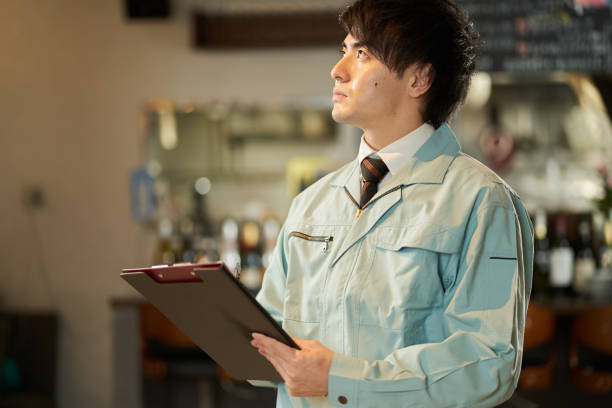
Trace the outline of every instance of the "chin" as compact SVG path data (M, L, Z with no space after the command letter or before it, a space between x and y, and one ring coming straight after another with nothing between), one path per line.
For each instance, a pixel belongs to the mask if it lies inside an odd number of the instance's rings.
M333 120L339 123L348 124L350 124L349 117L345 114L339 111L334 107L332 111L332 116Z
M347 115L332 111L332 117L334 121L340 124L348 125L357 127L358 128L363 130L363 126L362 128L360 121L359 123L354 116Z

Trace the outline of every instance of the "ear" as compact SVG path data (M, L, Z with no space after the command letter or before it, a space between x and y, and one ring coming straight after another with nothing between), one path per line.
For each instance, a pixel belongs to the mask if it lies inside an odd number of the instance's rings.
M414 98L418 98L425 94L430 88L434 78L435 73L431 63L427 63L425 64L415 64L409 68L410 72L409 91L410 95Z

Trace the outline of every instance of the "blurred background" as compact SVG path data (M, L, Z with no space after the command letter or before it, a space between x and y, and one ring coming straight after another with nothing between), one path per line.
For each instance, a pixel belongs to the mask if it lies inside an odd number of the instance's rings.
M226 374L118 276L121 269L182 262L225 261L232 269L240 265L242 282L255 294L280 227L293 197L313 182L356 156L361 131L334 123L330 118L332 81L329 72L339 57L338 46L345 35L336 22L345 0L94 0L20 1L0 0L0 155L0 407L209 407L274 406L275 390L257 389ZM609 0L463 0L486 44L466 103L452 123L465 152L497 171L520 195L534 221L537 236L533 291L527 322L523 370L514 407L612 406L612 393L612 18Z

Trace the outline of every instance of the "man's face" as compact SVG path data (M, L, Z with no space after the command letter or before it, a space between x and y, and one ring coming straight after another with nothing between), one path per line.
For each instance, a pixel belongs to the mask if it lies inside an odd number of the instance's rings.
M375 58L371 52L349 33L343 42L340 61L332 68L331 75L334 80L333 105L332 117L338 122L350 124L365 129L375 126L389 116L396 114L406 96L407 83L406 78L398 78L397 74L391 71L382 62Z

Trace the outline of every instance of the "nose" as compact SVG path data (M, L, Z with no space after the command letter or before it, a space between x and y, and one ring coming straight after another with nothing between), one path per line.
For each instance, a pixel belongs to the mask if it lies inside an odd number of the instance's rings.
M337 63L331 70L331 76L334 81L339 82L345 82L349 80L349 76L348 71L346 65L346 59L348 58L342 57Z

